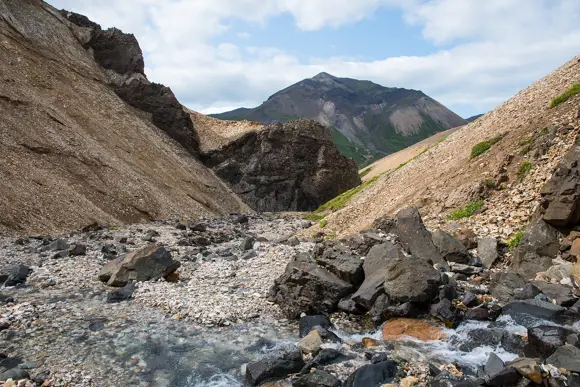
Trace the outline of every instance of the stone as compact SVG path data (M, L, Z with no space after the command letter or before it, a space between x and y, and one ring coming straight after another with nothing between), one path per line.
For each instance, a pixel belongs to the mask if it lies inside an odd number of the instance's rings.
M416 377L410 376L402 379L401 379L400 383L400 387L412 387L416 385L420 382L420 379Z
M454 233L454 237L460 242L468 249L470 250L476 248L478 243L477 240L477 236L474 231L468 228L462 228L460 229Z
M536 286L532 283L527 283L522 289L515 291L513 298L516 300L524 300L531 299L535 298L538 294L541 294L541 290Z
M68 250L70 246L66 240L62 239L58 239L46 246L46 250L53 251L57 251Z
M340 300L352 292L353 288L351 284L341 279L315 263L308 254L299 253L288 263L284 274L275 280L269 294L269 300L278 304L283 312L290 318L296 318L302 313L313 314L330 313L335 310Z
M191 231L202 232L203 232L207 231L207 227L205 223L199 222L195 223L190 223L189 226L188 226Z
M452 285L447 284L442 286L439 292L439 299L441 300L446 299L451 301L457 298L457 291L456 287Z
M499 258L498 249L498 242L496 238L489 237L485 237L478 240L477 253L482 262L483 266L487 269L490 269L493 265Z
M86 255L87 247L86 245L80 244L75 244L73 248L69 250L69 255L72 256L82 256Z
M489 310L486 308L482 307L478 307L478 308L469 309L465 314L465 319L469 320L484 321L489 320L490 318Z
M426 321L422 320L403 318L395 318L388 321L384 326L382 331L384 340L389 341L399 341L405 339L405 337L411 337L422 341L441 340L446 337L441 327L433 325Z
M576 238L572 243L570 250L570 254L576 257L576 258L580 257L580 238Z
M296 350L288 348L269 354L258 360L252 361L247 364L245 378L247 383L252 386L258 385L265 380L272 378L280 378L285 377L290 374L299 372L305 364L299 350Z
M451 263L451 267L450 269L452 272L459 273L467 275L472 275L481 273L484 269L481 267L473 266L457 263Z
M257 254L255 250L251 250L246 252L241 256L242 261L243 260L248 260L252 258L257 257Z
M372 364L375 364L389 360L388 359L388 354L384 352L380 352L373 355L372 354L371 360L370 358Z
M333 326L327 316L323 315L313 315L309 316L301 316L299 324L299 332L301 339L307 335L314 329L317 327L321 327L325 329L329 329Z
M539 288L543 294L545 294L550 300L554 300L557 304L566 307L572 306L576 302L577 298L574 296L572 287L558 284L554 284L543 281L533 281L533 284Z
M537 384L541 384L543 379L542 374L542 370L536 361L536 360L528 358L519 358L510 363L510 366L516 369L520 375Z
M322 371L317 370L315 372L302 376L295 381L292 385L294 387L339 387L341 384L339 380L334 376L329 373Z
M367 337L364 337L362 340L363 347L367 349L372 349L377 347L377 342L375 339Z
M504 369L505 365L504 363L495 353L491 352L487 361L484 367L484 371L486 375L490 378L496 375L502 371Z
M398 303L412 302L418 304L430 302L438 293L438 287L441 281L441 275L432 265L425 260L414 257L398 257L389 261L386 267L385 281L383 286L385 292L391 301Z
M541 325L532 328L528 328L528 344L524 350L527 357L535 357L546 358L553 354L556 350L558 348L566 344L567 336L574 333L572 330L556 326Z
M379 386L391 382L397 374L397 363L394 361L386 361L375 364L365 365L358 369L348 377L344 384L344 387L362 387Z
M311 211L344 192L362 183L355 162L339 153L332 140L330 129L316 121L302 119L283 123L273 123L258 131L248 133L220 148L204 153L201 158L206 165L214 170L218 177L229 183L233 190L246 203L257 212L302 211Z
M240 250L245 251L250 250L252 249L255 242L255 239L252 237L246 237L248 238L244 238L240 244Z
M470 307L475 306L478 302L477 296L469 291L465 293L461 300L461 301L465 306Z
M322 339L320 335L316 329L311 330L305 337L301 339L298 345L301 352L305 354L315 354L319 352L322 344Z
M546 359L546 363L554 366L558 368L563 368L569 371L580 373L580 348L570 345L563 345L557 349L551 356Z
M4 286L8 287L11 286L15 286L26 283L27 278L31 271L30 267L23 265L16 265L11 267L10 266L7 276L5 276Z
M466 352L470 352L479 347L486 346L493 347L491 348L499 347L503 348L505 351L518 354L523 354L523 350L526 344L522 337L502 328L497 328L492 327L488 328L476 328L468 331L466 340L457 343L460 350Z
M13 368L8 370L1 373L0 374L0 380L5 381L9 379L16 380L29 379L30 377L29 373L25 370L18 368ZM13 385L16 386L16 384Z
M512 387L516 386L521 378L521 375L517 371L517 370L512 367L508 366L492 377L488 380L487 384L492 387Z
M511 301L518 290L524 288L526 285L526 281L518 273L494 272L491 277L491 283L489 289L492 296L503 302L507 302Z
M455 321L461 318L457 315L457 311L450 300L446 299L443 299L436 304L431 305L430 310L430 315L440 320L446 324L446 326L452 326Z
M235 224L247 224L249 221L249 219L247 215L243 214L238 214L240 215L236 215L232 221Z
M448 265L433 243L431 235L424 225L417 208L405 208L397 213L397 224L396 233L404 247L415 257L432 265L437 264L443 269L448 269Z
M513 301L504 306L502 310L502 315L506 315L510 316L519 324L527 327L531 325L538 325L534 323L540 319L553 320L562 316L566 310L566 308L551 303L536 299L531 300Z
M294 247L298 246L300 244L300 240L296 237L292 237L288 239L286 243L288 245Z
M559 283L563 280L571 279L570 278L573 274L573 268L574 264L570 262L562 262L562 263L554 265L547 269L543 276L547 281Z
M166 277L176 271L180 266L180 262L172 259L170 252L160 245L152 245L131 252L106 264L101 270L99 274L99 280L106 283L110 286L122 287L126 285L131 281L144 281L153 280Z
M559 239L560 235L557 230L542 220L537 220L526 227L521 243L515 249L511 263L510 270L520 274L526 279L534 278L538 272L546 271L552 264L552 258L555 258L559 251Z
M578 169L578 162L580 159L580 139L576 138L575 143L566 153L561 160L551 178L546 182L541 191L543 197L542 208L543 215L542 216L545 221L555 227L564 228L571 228L580 223L580 172Z
M343 355L340 351L330 348L324 348L310 361L306 364L300 372L301 375L305 374L310 372L311 368L339 362L345 361L350 359L350 357Z
M466 247L451 235L440 229L437 229L432 235L432 240L434 245L446 261L465 264L469 263L471 257Z
M117 303L123 301L127 301L131 299L135 288L134 284L128 284L121 288L121 289L110 291L107 296L107 303Z
M347 247L340 245L329 245L324 250L321 256L316 257L318 265L323 267L341 279L351 284L355 287L359 287L363 282L364 278L363 265L363 261L349 249Z

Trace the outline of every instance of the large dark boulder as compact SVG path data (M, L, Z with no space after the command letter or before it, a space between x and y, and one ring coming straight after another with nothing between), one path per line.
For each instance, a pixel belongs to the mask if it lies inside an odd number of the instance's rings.
M395 258L389 261L386 267L386 272L384 286L385 294L394 302L401 303L410 302L420 304L424 304L430 302L438 293L438 287L441 281L441 274L428 261L416 258L412 256L404 256Z
M556 350L558 348L566 344L567 336L575 333L574 331L562 327L556 326L542 325L528 329L528 344L525 348L525 354L529 357L535 357L546 358L552 355Z
M293 373L298 373L305 364L298 349L285 349L268 355L258 360L248 363L246 369L246 382L251 386L255 386L268 379L273 378L281 378Z
M491 277L490 292L491 295L503 302L508 302L512 300L526 285L526 282L522 276L516 273L502 272L494 272Z
M299 325L299 331L301 339L310 333L316 326L321 327L325 329L329 329L333 326L327 316L323 315L312 315L310 316L305 316L301 317Z
M447 262L453 262L463 264L468 264L471 258L466 247L464 245L451 235L440 229L437 229L432 235L432 240L436 248Z
M555 258L559 250L559 239L560 235L557 230L542 220L539 219L529 225L525 231L521 243L517 246L511 263L510 270L521 275L526 279L531 279L535 277L537 273L547 270L552 264L552 259Z
M170 88L160 84L152 83L138 79L133 79L114 88L117 95L131 106L152 114L152 119L155 126L162 130L170 137L176 141L192 154L197 156L199 149L199 139L190 116L179 102Z
M570 345L565 345L558 348L551 356L546 359L546 363L551 364L556 367L565 369L573 372L580 373L580 349L574 346Z
M419 212L417 208L406 208L398 212L397 217L397 222L396 233L399 237L402 244L413 256L431 264L438 264L443 268L448 269L448 265L441 254L437 249L433 243L431 234L424 225Z
M5 279L4 286L14 286L25 283L31 270L29 266L23 265L16 265L9 268L7 275L1 276Z
M254 210L262 212L266 211L313 210L329 200L361 183L355 162L340 154L334 144L328 128L312 120L297 120L284 124L274 123L259 131L249 133L221 148L202 155L202 160L215 171L218 176L229 183L233 190Z
M295 256L288 264L284 274L276 280L270 291L269 300L276 302L289 318L296 318L303 312L309 314L329 314L335 310L339 301L344 297L352 292L353 288L351 284L339 278L327 270L317 265L309 255L301 253Z
M485 237L478 240L477 253L483 264L486 269L490 269L499 257L498 250L498 242L496 238L490 237Z
M554 284L543 281L533 281L533 285L534 285L545 295L556 302L556 304L566 307L572 306L577 300L573 293L572 287L558 284Z
M344 384L344 387L370 387L379 386L391 382L396 375L397 371L397 363L391 360L374 364L365 365L358 369L352 374L348 378Z
M566 308L544 301L537 299L531 299L533 300L514 301L509 303L502 308L502 315L508 315L518 324L526 327L530 327L538 325L538 322L544 320L555 321L559 321L564 314Z
M553 175L546 183L541 191L543 198L542 206L543 218L547 223L559 228L572 228L580 222L580 171L578 163L580 159L580 137L577 137L575 143L564 156Z
M101 270L99 274L99 280L106 283L111 286L122 287L133 281L145 281L165 278L176 271L180 266L180 262L172 259L170 252L161 245L152 245L131 252L106 264Z
M335 376L326 372L322 371L316 371L312 373L304 375L297 379L292 385L294 387L339 387L341 383Z
M363 262L360 257L355 254L348 248L340 244L331 244L326 247L321 255L316 258L318 264L345 281L356 287L360 286L364 279L363 266Z

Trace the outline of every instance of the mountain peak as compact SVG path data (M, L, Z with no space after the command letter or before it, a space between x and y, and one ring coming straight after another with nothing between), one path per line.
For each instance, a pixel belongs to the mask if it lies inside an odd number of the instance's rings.
M325 72L322 72L311 78L313 80L320 81L333 80L337 79L334 76Z

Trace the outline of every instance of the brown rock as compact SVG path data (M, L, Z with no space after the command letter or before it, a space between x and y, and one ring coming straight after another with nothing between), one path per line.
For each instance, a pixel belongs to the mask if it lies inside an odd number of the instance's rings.
M446 337L441 328L423 320L400 318L396 318L388 321L383 328L383 340L403 340L406 336L415 338L422 341L441 340L446 338Z
M310 333L300 340L299 345L300 351L303 353L313 354L318 353L322 344L322 339L320 335L316 329L313 329Z
M576 257L580 257L580 238L576 238L572 243L572 245L570 250L570 254Z
M167 282L178 282L180 278L180 274L175 272L170 274L165 278Z
M377 347L377 341L374 339L368 337L364 337L362 340L362 343L364 347L368 349L372 349Z
M418 384L421 381L416 377L410 376L403 379L402 379L400 383L401 387L412 387Z
M530 380L536 384L541 384L542 380L542 371L540 367L534 359L526 358L518 359L511 363L511 366L517 370L521 375Z
M467 228L463 228L459 230L454 234L454 237L458 240L468 249L472 249L477 247L477 235L471 229Z

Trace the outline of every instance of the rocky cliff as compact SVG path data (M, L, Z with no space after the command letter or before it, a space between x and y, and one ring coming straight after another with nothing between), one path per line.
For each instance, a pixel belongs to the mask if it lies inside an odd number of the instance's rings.
M334 142L342 153L355 159L360 166L365 165L385 155L398 151L438 132L454 127L463 125L467 122L439 103L420 91L400 88L387 88L369 81L335 77L326 73L322 73L312 78L301 81L273 95L261 105L252 109L238 109L230 112L214 115L216 118L235 120L247 119L268 124L274 122L286 122L293 119L304 118L312 119L331 127Z
M250 210L237 196L208 169L191 155L197 153L197 143L192 123L169 89L149 83L143 74L143 57L134 37L115 30L101 30L99 26L80 15L59 12L44 2L32 0L5 0L0 3L0 113L2 117L0 125L0 232L41 233L64 231L85 226L93 222L112 223L147 221L160 218L212 216Z
M217 175L230 183L236 193L256 211L280 211L313 210L321 204L343 192L361 183L355 163L338 152L333 144L329 129L312 120L299 120L284 124L278 123L269 125L262 130L249 132L221 148L206 153L201 157L207 165L213 168Z

